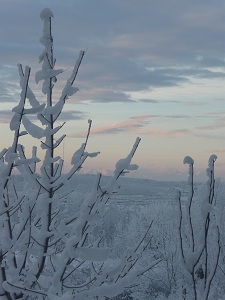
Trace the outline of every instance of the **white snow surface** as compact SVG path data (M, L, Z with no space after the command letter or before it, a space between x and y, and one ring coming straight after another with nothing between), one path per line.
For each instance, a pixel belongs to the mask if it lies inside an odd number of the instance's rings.
M40 14L40 16L42 20L49 19L50 17L54 17L53 12L50 10L52 9L46 8L42 10Z
M122 215L132 221L132 216L136 218L140 211L153 211L148 217L148 221L154 218L156 222L160 215L154 213L156 207L159 207L161 212L169 208L168 204L175 210L176 201L175 197L178 189L182 191L182 195L188 195L188 186L186 182L162 182L146 179L124 178L120 178L121 187L116 195L114 194L108 204L109 208L106 214L106 222L108 223L112 209L121 213L118 216L114 214L113 222L118 223ZM95 188L92 192L93 183L97 180L95 175L88 175L76 174L68 183L65 187L65 192L72 188L74 189L74 193L67 197L64 202L69 204L69 215L74 216L80 204L82 205L83 199L87 194L94 193ZM56 296L58 278L56 275L54 279L54 284L48 295L48 299L57 299L61 300L68 299L93 299L95 293L107 297L113 297L124 290L124 287L131 286L134 274L129 276L125 281L121 281L114 285L106 285L102 286L101 291L98 286L92 290L83 292L76 296L76 298L72 298L69 292L61 296ZM77 259L83 259L90 260L101 263L101 260L106 260L111 255L108 247L100 249L95 247L83 249L79 248L72 250L74 240L71 238L71 245L67 245L66 250L72 251L71 256ZM48 204L44 196L39 199L38 206L39 216L42 216ZM198 253L189 253L186 266L188 272L195 261ZM39 282L41 285L47 287L52 279L44 276L40 277ZM35 231L36 240L41 243L44 238L43 234L47 234L47 232L41 233ZM115 266L107 271L109 275L113 277L113 271L117 267ZM12 291L12 287L5 283L4 287ZM103 184L108 181L108 177L102 177ZM20 177L18 177L17 184L21 185ZM86 213L85 209L79 209L85 215ZM132 235L128 234L127 239L129 240ZM92 216L87 216L92 222ZM147 299L139 297L138 299L142 300ZM63 223L60 228L63 230ZM95 223L95 218L93 215L93 220ZM164 300L168 298L158 298ZM122 217L121 222L125 221ZM63 267L63 258L62 260L62 269ZM32 273L30 278L32 279ZM129 210L129 215L127 214Z

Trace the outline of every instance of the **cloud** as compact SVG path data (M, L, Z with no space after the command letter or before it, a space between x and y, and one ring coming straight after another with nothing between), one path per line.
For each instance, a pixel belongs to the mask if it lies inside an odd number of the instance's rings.
M221 117L222 115L223 120L225 115L225 110L220 110L218 111L213 111L207 112L207 115L211 117L219 117L217 116Z
M193 65L187 66L171 67L167 67L167 68L163 67L153 68L152 71L154 74L158 74L158 76L161 76L166 75L172 77L177 78L184 81L188 81L188 78L192 77L207 78L224 78L225 76L225 72L214 70L207 69L206 66L199 64L195 64L193 60ZM220 62L219 66L215 65L212 67L225 67L225 59L218 59L217 57L216 61L220 60Z
M138 99L137 102L147 103L152 104L158 104L163 102L163 101L151 99Z
M223 128L225 128L225 117L217 117L213 123L209 125L203 125L194 127L199 130L207 130L212 131L210 130L215 130Z
M115 134L123 132L131 132L133 133L134 131L143 127L147 124L149 123L149 115L143 115L139 116L135 116L125 121L117 122L101 127L92 129L91 132L92 135L107 134ZM82 137L86 136L86 132L82 131L75 134L69 135L67 136L69 137Z
M151 128L147 130L146 129L145 134L159 138L178 138L186 136L189 132L189 130L187 129L168 130L166 130L159 128Z
M220 141L224 139L224 136L216 134L206 134L198 133L194 133L193 135L198 138L204 138L210 140L216 140Z
M53 34L55 41L55 51L58 63L66 67L72 64L75 56L81 48L89 48L85 57L78 78L81 89L89 93L88 99L92 102L133 102L124 92L148 90L161 87L170 87L188 84L193 78L224 78L225 74L223 70L218 71L214 68L225 68L223 33L224 24L222 10L223 6L220 2L217 6L208 1L204 3L193 1L181 4L179 0L173 0L169 3L164 0L151 3L147 0L143 0L141 5L137 6L135 1L130 1L129 5L118 0L106 3L102 0L96 4L90 1L75 1L68 1L66 5L58 1L51 3L55 17L53 21ZM7 30L1 32L1 53L0 64L6 61L14 66L18 61L22 61L26 64L36 64L38 55L42 52L42 47L38 41L42 33L42 23L39 17L39 13L43 8L44 2L31 3L26 0L21 1L19 9L17 9L16 0L3 3L0 14L3 24L7 24ZM9 22L9 12L15 17ZM99 86L103 90L97 97ZM21 12L25 16L22 21Z
M18 81L17 68L9 65L0 65L0 102L7 102L5 103L19 101L20 97L20 87L17 81Z
M197 126L196 129L201 130L216 130L222 128L224 128L224 124L213 124L211 125L207 125Z
M60 118L60 120L66 121L73 120L82 120L87 118L86 114L84 112L72 110L65 110L61 113Z
M189 82L189 80L186 75L189 75L189 73L187 74L181 70L176 71L172 68L163 68L151 67L151 61L146 60L145 62L141 62L139 58L133 60L129 57L117 54L115 57L107 57L108 55L103 59L99 57L95 59L94 68L91 66L87 68L88 76L92 75L92 78L98 79L99 75L96 71L97 69L104 77L104 81L108 86L112 85L117 84L118 87L127 91L133 91L149 89L153 87L162 87L175 86ZM95 72L95 77L93 76Z
M59 121L63 121L80 120L87 119L87 117L85 113L80 111L70 110L64 110L61 114L59 120ZM1 111L0 112L0 123L3 124L9 124L10 121L13 115L12 111L7 110L3 110ZM29 118L33 121L37 121L36 116L34 115L30 115Z
M195 100L197 101L186 101L170 100L163 100L147 99L137 99L136 102L153 104L170 104L170 103L183 105L186 106L204 106L209 104L206 102Z
M178 102L181 104L187 106L206 106L209 104L206 102L201 101L195 100L197 101L186 101Z
M127 120L113 123L106 125L102 127L92 129L92 134L115 134L124 132L133 133L138 130L138 134L148 134L152 135L156 137L182 137L191 131L187 129L166 130L159 128L150 128L143 130L143 128L147 128L147 126L155 120L160 120L158 121L167 120L188 119L199 118L199 116L193 117L193 116L178 114L165 115L161 114L148 114L144 115L139 115L131 117ZM86 131L82 131L75 134L69 136L71 137L83 137L86 135Z
M87 49L76 80L76 86L81 90L70 101L69 108L73 108L72 104L79 104L79 111L67 110L63 116L64 120L82 119L98 110L97 115L100 119L100 125L103 121L104 109L110 116L107 126L92 129L98 134L131 133L137 131L141 134L150 134L156 137L176 137L179 143L179 137L188 135L188 138L199 136L212 139L215 148L221 149L219 140L223 139L222 128L225 122L219 122L217 118L222 117L223 85L225 75L224 4L222 0L213 1L209 0L201 1L159 0L155 1L143 0L137 6L137 0L122 1L88 0L46 1L21 0L18 6L18 0L3 0L0 12L1 27L0 34L0 45L1 51L0 64L0 101L3 109L7 109L20 98L16 64L19 62L32 67L31 81L35 73L41 67L38 63L38 58L44 48L39 42L42 32L42 22L39 17L40 12L48 3L55 14L52 25L57 68L70 69L59 77L54 92L54 102L60 97L60 89L63 85L60 79L71 71L80 49ZM2 112L0 116L2 122L8 122L10 113ZM35 86L34 92L38 100L42 100L40 93ZM110 107L115 112L120 109L119 114L110 114ZM97 104L103 104L100 110ZM79 112L84 108L86 113ZM110 121L115 116L115 122ZM189 133L196 126L195 131ZM120 120L122 114L124 121Z
M75 101L77 102L100 103L106 103L117 102L115 103L122 102L135 103L135 100L128 96L125 92L115 91L110 89L104 88L96 88L90 89L83 87L80 92L76 95Z
M217 68L225 67L225 59L223 58L211 56L205 57L201 56L197 56L196 59L199 64L199 67L206 68Z
M182 115L155 115L148 114L142 115L134 116L124 121L117 122L101 127L97 128L93 128L91 132L96 135L105 134L115 134L125 132L129 133L133 133L138 131L138 134L151 135L155 137L182 137L188 134L190 130L186 129L166 130L159 128L145 128L150 124L151 120L156 119L181 119L188 118L188 116ZM86 136L86 131L82 131L75 134L68 136L71 137L82 137Z
M17 84L16 83L6 82L0 81L0 102L6 102L4 103L14 102L18 102L20 98L19 88Z
M148 91L150 92L158 88L165 88L189 85L193 85L195 81L201 79L225 79L225 71L211 70L203 68L194 65L185 68L182 64L180 67L151 67L151 61L146 60L145 63L139 63L138 60L133 60L121 55L114 57L110 50L111 56L105 53L104 58L92 53L92 59L87 62L84 61L78 77L79 85L81 91L80 98L82 102L81 95L84 99L87 98L92 102L131 102L135 100L128 96L129 92ZM202 105L202 101L190 102L186 101L187 106L188 104ZM149 99L149 102L154 103L160 102L156 99ZM147 102L147 100L140 99L139 101Z
M220 153L225 153L225 148L222 148L218 149L212 149L207 151L207 152L212 153L217 153L215 154Z
M215 101L220 102L225 102L225 98L216 98Z
M0 113L0 124L9 124L10 121L13 115L13 113L11 111L7 110L8 111L4 110L1 110Z

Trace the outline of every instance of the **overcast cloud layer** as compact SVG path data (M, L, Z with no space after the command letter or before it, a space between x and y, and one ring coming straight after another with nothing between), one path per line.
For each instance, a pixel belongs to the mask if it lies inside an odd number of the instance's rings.
M224 164L225 147L222 141L225 124L224 112L225 46L224 32L225 24L225 3L221 0L192 0L188 1L174 0L159 0L155 1L145 0L79 0L48 0L44 1L24 0L1 0L0 7L0 99L3 111L0 115L0 123L5 123L8 118L8 112L18 100L20 91L16 66L18 62L32 66L32 75L39 69L38 58L43 48L38 39L42 34L42 24L39 16L42 9L46 7L51 8L54 14L53 29L57 67L65 69L61 81L56 85L56 99L65 80L69 75L80 49L87 50L78 77L77 84L80 90L67 107L61 121L74 119L80 124L85 118L97 118L96 126L93 130L93 135L112 135L114 140L116 135L123 150L126 145L122 140L132 140L131 135L140 135L163 148L174 139L174 147L179 153L179 159L185 154L184 144L197 145L192 155L207 157L210 151L216 150L222 154L221 164ZM84 137L84 131L79 124L76 132L69 128L68 137ZM157 152L153 155L158 156L156 164L160 163L160 156L168 156L168 167L170 152ZM150 144L145 140L144 145L150 149ZM39 97L37 87L33 87ZM140 155L142 162L144 154ZM157 169L157 164L151 168ZM103 150L107 148L103 144Z

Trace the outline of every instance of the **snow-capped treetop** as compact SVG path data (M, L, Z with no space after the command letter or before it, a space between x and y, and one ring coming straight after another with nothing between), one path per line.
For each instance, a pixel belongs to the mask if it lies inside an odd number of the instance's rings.
M40 18L43 20L49 18L54 17L53 12L48 8L46 8L42 10L40 14Z
M194 169L193 164L194 166L194 160L189 156L185 156L183 160L183 164L188 164L189 166L188 181L190 189L190 192L188 198L188 202L186 203L190 203L186 206L188 207L190 204L192 200L193 192L193 177Z
M208 177L208 181L207 184L209 191L211 188L211 183L212 179L214 176L214 164L217 158L218 157L214 154L213 154L209 157L208 164L208 168L206 169L206 173Z
M184 157L183 162L183 164L190 164L188 165L194 164L194 160L189 156L185 156L187 157Z
M216 160L217 159L217 155L213 154L209 157L208 164L208 166L211 170L213 167L214 163Z

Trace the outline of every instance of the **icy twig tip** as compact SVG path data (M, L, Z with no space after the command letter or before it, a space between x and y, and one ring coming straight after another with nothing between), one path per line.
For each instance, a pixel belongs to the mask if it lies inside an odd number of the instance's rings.
M208 166L211 170L212 169L215 162L217 158L217 155L213 154L209 157L208 164Z
M141 140L140 136L139 138L138 136L136 139L137 142L140 142Z
M46 8L42 10L40 14L40 18L43 20L53 17L54 17L53 12L48 8Z
M217 157L217 155L213 154L209 157L209 163L214 162L216 161Z

